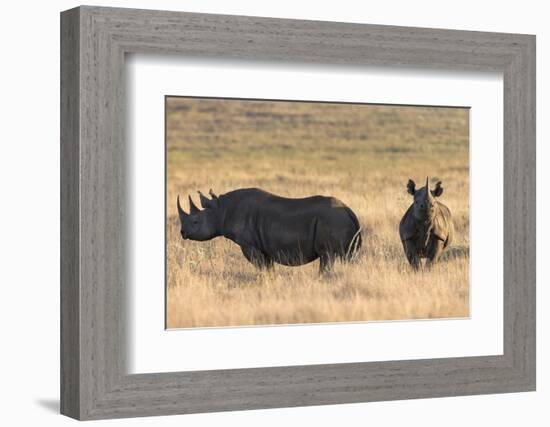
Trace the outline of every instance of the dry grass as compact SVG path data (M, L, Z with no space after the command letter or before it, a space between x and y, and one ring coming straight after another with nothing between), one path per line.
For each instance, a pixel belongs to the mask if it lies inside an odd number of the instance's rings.
M168 328L431 318L469 316L469 192L468 111L463 109L344 105L305 103L206 100L167 98L167 324ZM325 278L318 275L318 262L295 268L277 265L272 272L259 272L244 259L238 246L222 237L203 243L181 240L175 202L177 194L196 196L196 190L207 191L211 186L217 194L252 185L289 198L319 194L335 196L351 207L358 216L363 228L363 247L357 260L351 264L337 264L334 272ZM414 273L406 263L398 232L398 222L412 201L405 188L409 176L421 185L426 175L443 181L445 191L441 199L453 212L457 238L441 263L431 270Z

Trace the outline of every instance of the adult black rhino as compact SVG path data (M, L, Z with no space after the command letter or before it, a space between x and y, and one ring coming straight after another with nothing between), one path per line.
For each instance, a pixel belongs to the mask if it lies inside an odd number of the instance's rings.
M196 207L189 195L190 211L188 215L182 208L178 196L177 205L181 226L181 238L199 241L209 240L219 236L226 237L239 245L246 259L259 268L271 268L274 262L289 266L300 266L320 258L320 273L331 270L335 259L349 260L360 247L362 242L360 225L356 216L350 208L334 197L315 196L297 199L281 197L256 188L237 189L217 197L210 189L211 200L199 192L202 210Z
M426 186L416 191L414 181L409 179L407 186L408 193L414 196L414 201L408 209L400 222L399 231L404 250L409 263L417 270L420 266L420 258L427 258L427 267L437 262L442 253L452 242L454 231L451 213L448 207L434 199L444 193L441 181L437 182L433 190L429 190L429 179L426 177Z

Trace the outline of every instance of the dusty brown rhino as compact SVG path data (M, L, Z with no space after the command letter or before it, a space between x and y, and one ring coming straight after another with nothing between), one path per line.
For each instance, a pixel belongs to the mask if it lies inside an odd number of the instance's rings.
M409 179L407 186L407 192L414 197L414 201L404 215L400 223L399 230L400 236L406 256L409 262L415 269L419 269L421 258L427 258L427 267L437 262L442 253L452 242L454 231L451 213L448 207L434 199L443 193L442 181L437 182L433 190L429 190L429 179L426 177L426 186L416 190L414 181Z

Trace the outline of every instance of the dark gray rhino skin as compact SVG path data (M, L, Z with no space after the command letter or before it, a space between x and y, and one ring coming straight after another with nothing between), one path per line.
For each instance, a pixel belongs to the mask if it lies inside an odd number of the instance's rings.
M437 182L434 190L429 190L429 181L427 177L425 187L416 190L414 181L410 180L407 185L407 190L414 198L414 202L408 209L400 222L399 229L401 239L406 256L410 264L417 270L420 266L420 258L427 258L427 267L437 262L444 251L453 241L454 229L451 213L448 207L434 199L443 193L441 181Z
M300 266L320 258L320 272L325 272L331 269L335 259L349 260L362 244L361 229L357 218L351 209L336 198L319 196L296 199L281 197L256 188L248 188L231 191L218 197L210 190L211 200L199 192L202 210L198 209L189 195L190 211L189 215L182 210L178 197L177 204L181 227L182 238L199 241L209 240L219 236L226 237L239 245L246 259L259 268L271 268L275 262L287 266Z

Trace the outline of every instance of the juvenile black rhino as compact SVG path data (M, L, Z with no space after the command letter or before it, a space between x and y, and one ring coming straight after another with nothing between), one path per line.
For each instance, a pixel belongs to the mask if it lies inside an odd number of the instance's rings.
M433 190L429 190L429 181L426 177L426 186L416 190L414 181L409 179L407 186L407 192L414 197L414 201L408 209L400 222L399 229L401 239L406 256L410 264L417 270L420 266L420 258L427 258L427 267L437 262L442 253L452 242L454 231L451 213L448 207L434 199L443 193L442 181L437 182Z
M289 266L300 266L320 258L320 272L324 273L332 268L335 259L350 260L362 243L361 228L354 212L342 202L333 197L315 196L297 199L281 197L256 188L237 189L217 197L210 189L211 200L199 191L202 210L196 207L189 195L190 210L189 214L182 209L178 196L177 205L181 226L181 238L199 241L209 240L219 236L227 238L239 245L245 258L259 268L271 268L274 262Z

